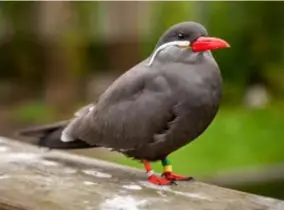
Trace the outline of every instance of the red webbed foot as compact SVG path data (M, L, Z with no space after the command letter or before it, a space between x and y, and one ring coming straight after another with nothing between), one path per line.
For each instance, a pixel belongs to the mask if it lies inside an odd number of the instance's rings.
M171 172L164 172L162 175L162 177L166 177L164 178L171 181L189 181L194 179L191 177L179 175L175 174Z
M193 178L191 177L179 175L173 173L172 171L172 167L169 160L166 157L161 160L161 161L164 168L164 173L162 174L162 178L163 177L168 180L173 181L186 181L193 180Z
M155 184L156 185L171 185L176 183L172 180L169 180L165 178L156 176L154 175L152 175L148 177L148 181L151 183Z
M145 160L143 161L144 163L144 167L145 165L146 172L148 176L148 181L153 184L158 185L170 185L174 184L174 181L173 180L169 180L165 178L158 176L155 175L149 162Z

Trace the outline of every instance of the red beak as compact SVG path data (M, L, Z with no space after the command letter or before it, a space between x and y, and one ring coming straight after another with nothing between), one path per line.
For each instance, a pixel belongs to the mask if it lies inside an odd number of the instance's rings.
M198 39L191 44L192 51L195 52L200 52L208 50L213 50L223 48L229 48L230 46L227 42L219 38L211 37L199 37Z

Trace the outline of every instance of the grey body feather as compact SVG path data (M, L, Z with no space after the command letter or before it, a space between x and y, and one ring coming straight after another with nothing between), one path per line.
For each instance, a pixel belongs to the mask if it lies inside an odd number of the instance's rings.
M203 132L213 119L217 112L221 95L221 88L222 84L221 77L218 66L212 56L205 53L193 54L188 50L184 50L178 55L187 59L182 59L178 62L173 62L172 59L176 59L176 54L172 58L169 54L166 59L156 60L154 65L149 67L145 65L147 61L142 62L128 71L115 81L101 96L97 102L95 109L73 120L66 128L66 134L75 139L81 139L91 145L98 145L104 147L112 148L136 159L144 159L153 161L158 160L190 142ZM177 49L170 49L168 53L171 54Z
M95 102L80 109L67 124L61 125L51 132L47 132L42 137L46 145L51 148L57 145L69 146L73 148L80 147L102 147L111 148L135 159L155 161L165 157L176 150L192 141L205 131L214 118L218 110L222 91L222 81L219 69L210 51L198 53L194 53L189 49L182 49L172 45L158 53L151 65L147 65L150 57L143 61L119 77ZM185 40L192 42L201 36L208 36L205 28L198 23L186 22L175 25L164 33L158 42L157 47L180 38L177 34L182 32ZM62 130L64 135L75 141L59 143Z

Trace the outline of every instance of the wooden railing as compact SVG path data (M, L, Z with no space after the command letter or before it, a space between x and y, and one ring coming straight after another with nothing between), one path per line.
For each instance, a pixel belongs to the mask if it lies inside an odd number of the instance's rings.
M107 162L66 153L55 151L45 151L36 147L5 138L0 138L0 210L97 210L192 210L284 210L284 202L279 200L255 195L206 184L198 181L184 182L174 186L154 186L146 181L144 172L139 170Z

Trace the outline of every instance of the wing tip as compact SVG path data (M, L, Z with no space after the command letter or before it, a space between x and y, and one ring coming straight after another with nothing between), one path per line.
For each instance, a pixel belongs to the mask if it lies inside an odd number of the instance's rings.
M67 142L71 142L75 140L75 139L71 137L64 131L63 131L60 138L61 141L67 143Z

